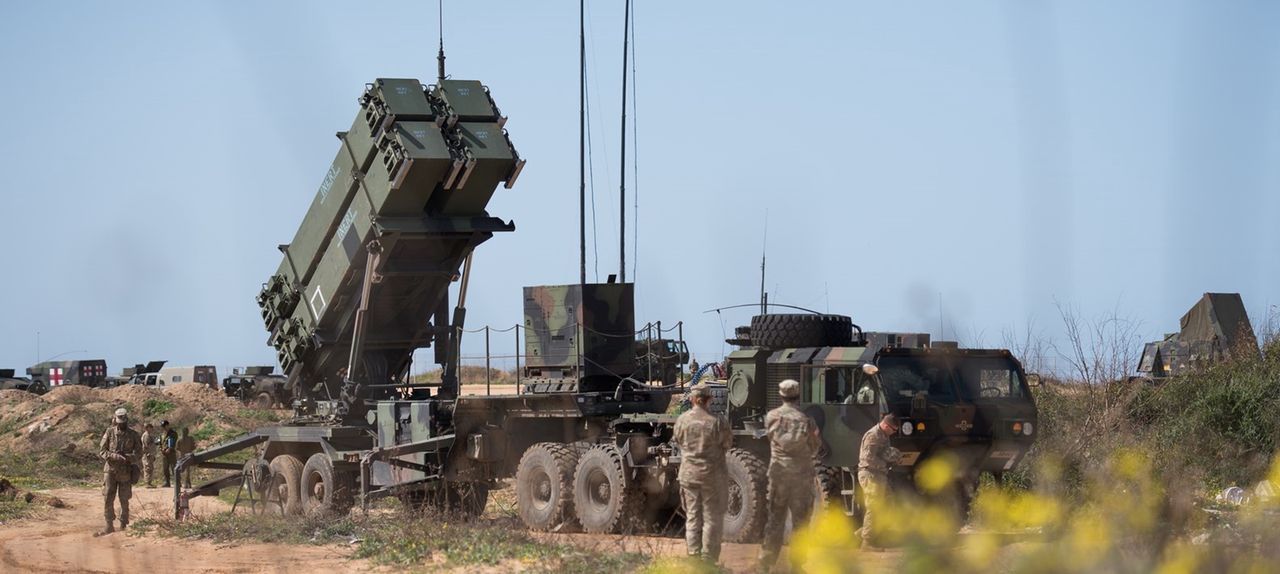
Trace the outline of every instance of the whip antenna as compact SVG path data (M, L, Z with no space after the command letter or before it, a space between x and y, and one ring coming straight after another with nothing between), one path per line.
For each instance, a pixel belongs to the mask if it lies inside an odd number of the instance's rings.
M443 40L443 0L438 0L439 45L439 49L437 58L438 62L438 80L442 83L445 79L445 56Z

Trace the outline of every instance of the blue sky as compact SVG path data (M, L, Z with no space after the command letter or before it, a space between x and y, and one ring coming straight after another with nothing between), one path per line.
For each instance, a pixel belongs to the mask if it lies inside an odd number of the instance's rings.
M722 331L749 320L749 312L703 314L705 309L757 300L763 222L768 218L768 288L774 301L846 313L867 329L938 331L941 294L948 336L998 346L1003 331L1034 321L1051 338L1060 332L1054 301L1076 306L1087 318L1115 309L1139 322L1148 339L1176 329L1178 317L1205 291L1240 291L1255 321L1280 300L1280 66L1280 4L1269 2L743 2L724 4L636 1L636 134L627 187L638 191L637 308L643 320L685 321L685 335L703 360L722 352ZM21 370L41 356L106 357L112 370L153 358L224 367L273 361L253 298L280 260L275 245L289 241L338 145L332 134L349 126L363 84L377 77L434 78L437 22L433 3L290 2L6 3L0 10L0 109L8 110L0 151L4 232L0 366ZM498 191L489 212L517 222L516 234L497 237L477 250L468 325L508 326L519 321L521 285L575 282L577 275L577 2L472 2L445 5L449 74L484 81L507 116L512 140L529 163L515 189ZM592 2L588 27L599 278L615 271L622 2Z

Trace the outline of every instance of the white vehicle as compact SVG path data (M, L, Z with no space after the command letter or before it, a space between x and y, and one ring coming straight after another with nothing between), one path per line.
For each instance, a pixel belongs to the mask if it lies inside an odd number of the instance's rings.
M187 382L195 382L204 384L214 389L218 388L216 367L209 365L165 367L156 372L145 373L137 375L138 383L148 386L162 387L172 384Z

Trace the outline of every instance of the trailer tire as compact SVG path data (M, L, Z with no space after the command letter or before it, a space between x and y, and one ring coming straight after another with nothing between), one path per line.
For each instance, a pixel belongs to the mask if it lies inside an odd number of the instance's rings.
M642 525L642 511L644 507L644 491L627 484L626 471L621 451L612 444L596 445L581 456L574 474L573 489L575 513L584 530L589 533L625 533L633 531Z
M287 454L282 454L273 458L270 464L271 476L271 487L274 491L268 499L273 501L279 505L284 515L296 515L301 514L300 486L303 468L303 464L297 457Z
M257 394L252 403L252 407L259 409L270 409L273 405L274 401L272 396L266 392L262 392Z
M729 484L729 495L723 529L723 537L725 541L739 543L755 543L761 540L767 519L767 467L761 459L748 451L733 447L726 456Z
M518 510L522 520L527 527L534 530L549 531L565 525L571 526L576 518L573 508L573 478L579 460L578 451L569 445L551 442L535 443L525 451L520 460L516 474L516 490Z
M852 321L850 317L842 315L812 314L769 314L753 316L751 324L752 345L772 349L804 347L847 346L852 342Z
M301 473L300 491L301 507L304 513L309 516L344 515L349 511L354 501L354 476L350 473L335 470L331 459L324 453L317 453L309 457Z

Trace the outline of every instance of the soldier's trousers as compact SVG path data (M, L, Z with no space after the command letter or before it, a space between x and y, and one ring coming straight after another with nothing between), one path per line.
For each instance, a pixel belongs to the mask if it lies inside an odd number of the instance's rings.
M143 455L143 478L148 486L153 486L154 469L156 457L154 453Z
M129 504L132 494L132 486L128 480L117 480L118 473L104 472L104 486L103 490L104 500L104 516L109 526L116 517L114 506L118 496L120 507L120 519L122 527L128 523L130 515Z
M686 514L686 542L689 555L700 555L713 562L718 560L721 548L724 518L727 502L727 490L720 484L694 485L681 483L680 490L682 503Z
M166 486L171 484L170 480L175 468L177 459L176 454L163 455L163 464L164 468L163 472L164 482Z
M863 523L861 530L861 536L864 544L872 542L874 517L878 506L884 502L884 498L888 493L888 477L882 474L865 471L858 472L858 481L862 491L864 504Z
M789 514L794 529L800 529L811 518L816 492L813 475L792 475L770 473L768 484L768 507L767 522L762 550L762 561L766 567L772 566L778 555L783 544L786 522Z

